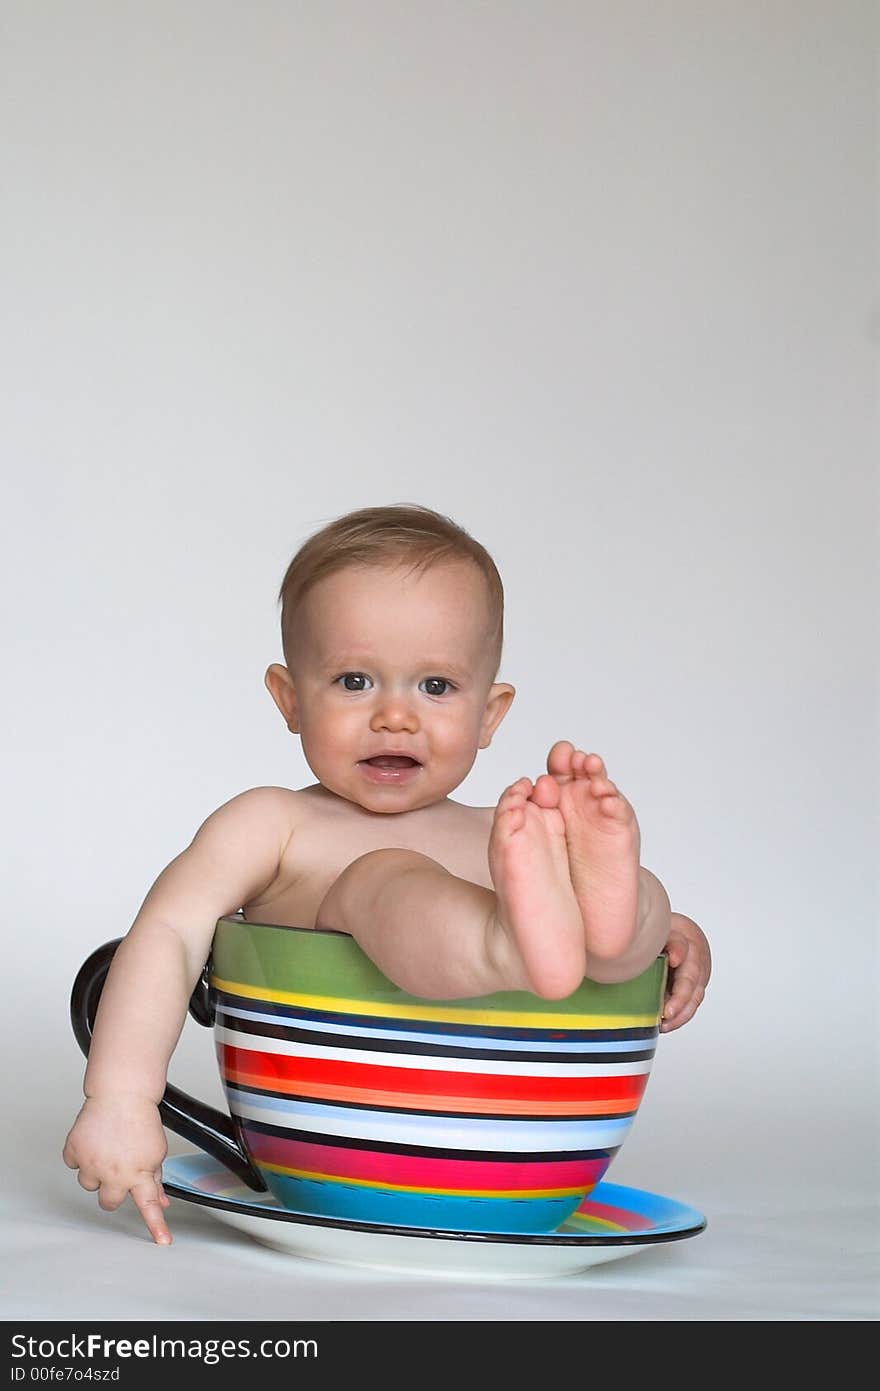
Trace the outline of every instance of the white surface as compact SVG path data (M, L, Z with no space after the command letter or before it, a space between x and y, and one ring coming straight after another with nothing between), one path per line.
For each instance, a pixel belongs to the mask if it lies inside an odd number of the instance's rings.
M2 1016L11 1071L2 1137L7 1240L5 1312L26 1318L277 1316L535 1318L845 1318L877 1313L877 1283L864 1264L878 1224L865 1205L876 1186L877 728L875 406L876 302L875 13L868 3L542 3L160 3L149 6L11 1L4 6L0 176L10 210L2 231L3 550L3 918L14 961ZM600 751L640 817L644 861L712 937L716 974L698 1019L661 1043L648 1100L610 1177L690 1201L710 1218L705 1235L563 1284L481 1291L297 1265L219 1227L208 1214L174 1209L175 1247L151 1249L131 1212L103 1215L57 1158L79 1099L82 1065L65 1018L76 967L98 943L124 934L150 884L214 807L247 786L312 780L261 683L265 666L281 657L274 595L293 550L324 521L355 506L421 501L453 515L491 549L506 583L508 638L500 676L519 688L511 713L459 792L462 800L486 805L563 736ZM219 1100L209 1040L190 1026L174 1061L174 1079Z

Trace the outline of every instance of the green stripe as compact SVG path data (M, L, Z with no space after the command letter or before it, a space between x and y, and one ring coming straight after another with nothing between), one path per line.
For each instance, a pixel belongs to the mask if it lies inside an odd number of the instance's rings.
M231 916L217 921L212 950L212 970L218 977L258 987L307 994L336 996L392 1004L423 1003L416 997L403 992L385 977L348 934L252 923ZM552 1002L553 1014L659 1014L666 969L665 956L660 956L638 978L618 984L599 984L588 979L567 999ZM469 998L461 1004L482 1012L547 1011L549 1003L528 992L499 992L489 996Z

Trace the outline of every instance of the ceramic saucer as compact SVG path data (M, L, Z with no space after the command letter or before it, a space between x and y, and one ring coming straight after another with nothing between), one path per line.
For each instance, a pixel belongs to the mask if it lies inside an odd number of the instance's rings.
M652 1246L697 1235L707 1225L703 1215L689 1206L655 1193L601 1182L573 1216L553 1233L517 1234L439 1230L343 1220L300 1213L282 1208L270 1194L255 1194L209 1156L199 1152L166 1158L162 1180L169 1196L209 1208L216 1217L272 1248L302 1257L352 1265L484 1277L523 1278L572 1274Z

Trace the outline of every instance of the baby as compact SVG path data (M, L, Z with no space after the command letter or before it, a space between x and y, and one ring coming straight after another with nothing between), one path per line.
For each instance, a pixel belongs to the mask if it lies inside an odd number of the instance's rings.
M663 1030L686 1023L701 1001L710 971L709 945L695 922L673 913L659 879L639 865L640 837L635 811L609 778L602 758L558 740L549 751L546 774L512 782L493 809L468 806L450 799L512 705L514 687L496 680L502 646L503 590L495 565L483 547L453 522L424 507L365 508L334 521L309 539L290 563L281 588L284 665L271 664L265 682L290 732L297 734L317 782L305 788L257 787L237 795L207 818L188 847L159 874L113 960L98 1010L84 1083L85 1101L63 1147L63 1158L104 1209L116 1209L130 1192L155 1242L170 1243L160 1174L167 1144L158 1109L168 1066L219 918L241 910L247 920L349 932L384 973L410 994L444 1000L521 989L551 1000L568 996L586 976L605 983L633 978L666 947L670 972Z

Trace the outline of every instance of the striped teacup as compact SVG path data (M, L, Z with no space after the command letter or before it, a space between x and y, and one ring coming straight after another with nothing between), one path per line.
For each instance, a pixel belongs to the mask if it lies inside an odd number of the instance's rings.
M330 1218L474 1232L549 1232L565 1221L601 1179L628 1132L643 1095L656 1047L666 971L662 955L639 978L622 984L602 985L586 980L569 998L551 1003L522 991L446 1002L411 997L392 984L345 933L249 923L237 914L216 924L209 975L217 1055L234 1131L244 1156L284 1208Z

